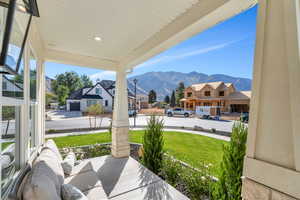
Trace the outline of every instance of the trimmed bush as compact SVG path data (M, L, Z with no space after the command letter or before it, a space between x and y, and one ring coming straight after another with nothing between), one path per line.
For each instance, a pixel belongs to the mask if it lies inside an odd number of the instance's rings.
M153 115L148 121L148 124L143 137L143 150L142 163L149 169L153 172L157 174L159 173L163 165L163 160L164 152L163 148L164 144L163 131L164 123L162 119Z
M244 158L246 151L246 144L248 129L244 124L240 122L236 122L233 127L232 131L231 140L229 144L224 146L224 150L223 158L221 164L221 172L219 177L219 181L213 185L213 191L212 196L214 200L242 200L241 196L242 180L241 180L243 169L243 164Z

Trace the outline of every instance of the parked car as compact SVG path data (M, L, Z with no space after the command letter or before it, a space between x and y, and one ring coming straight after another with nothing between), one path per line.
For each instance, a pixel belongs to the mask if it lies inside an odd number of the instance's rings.
M247 112L243 113L242 113L240 117L240 121L245 122L243 123L248 123L249 119L249 113Z
M135 114L137 114L135 110L128 110L129 117L133 117L137 115Z
M188 117L193 114L193 111L184 110L183 108L173 108L175 109L171 109L167 110L167 116L170 117L171 117L175 115L181 115L185 117Z

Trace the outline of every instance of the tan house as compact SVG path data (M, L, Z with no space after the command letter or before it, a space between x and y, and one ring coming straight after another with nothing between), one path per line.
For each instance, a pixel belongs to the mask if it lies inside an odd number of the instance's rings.
M184 108L188 110L195 110L197 106L211 106L215 107L215 111L212 113L217 114L217 112L226 112L235 113L248 112L249 108L251 95L251 91L237 91L232 83L216 82L210 82L208 83L195 84L185 89L184 93L184 97L181 101Z

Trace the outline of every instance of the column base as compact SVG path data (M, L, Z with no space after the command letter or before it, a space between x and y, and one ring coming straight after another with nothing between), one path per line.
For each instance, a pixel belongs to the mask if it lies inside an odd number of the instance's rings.
M112 145L111 149L112 155L113 157L118 158L129 157L130 155L130 147L129 143L128 138L129 127L112 127Z
M298 200L295 198L290 196L273 189L266 186L262 184L256 182L248 178L245 178L243 181L242 194L243 200Z

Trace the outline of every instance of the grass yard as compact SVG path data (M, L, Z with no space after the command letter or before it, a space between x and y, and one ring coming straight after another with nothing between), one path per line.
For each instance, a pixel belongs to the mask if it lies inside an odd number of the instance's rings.
M186 162L195 167L196 167L203 163L207 164L210 163L214 165L212 171L216 176L218 171L220 162L222 158L223 144L226 144L228 142L204 136L186 133L181 132L169 131L164 131L165 145L165 150L171 155L182 161ZM78 146L101 143L111 142L110 134L106 133L101 133L97 134L92 134L76 136L68 136L56 138L53 138L59 148L66 147L71 147ZM130 131L130 142L142 143L143 131Z
M14 142L3 142L1 148L2 150L6 149L9 145L13 143Z

